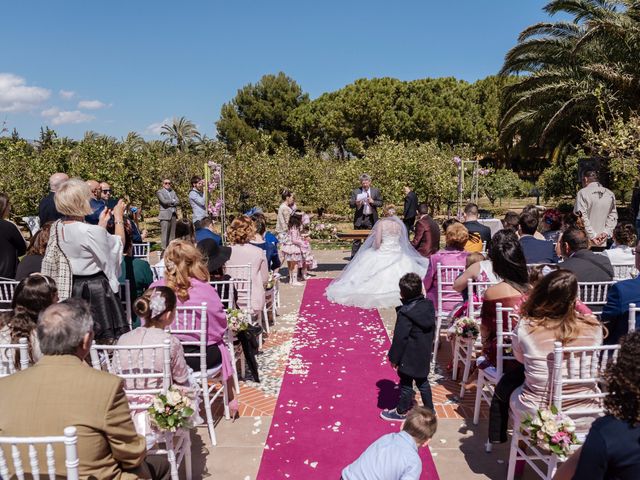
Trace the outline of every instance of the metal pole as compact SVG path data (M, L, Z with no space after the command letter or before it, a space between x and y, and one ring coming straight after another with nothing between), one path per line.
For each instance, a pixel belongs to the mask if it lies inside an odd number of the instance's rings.
M220 198L222 203L220 211L221 219L222 241L226 246L226 203L225 199L224 176L224 167L221 162L220 167L220 186L219 184L220 192Z

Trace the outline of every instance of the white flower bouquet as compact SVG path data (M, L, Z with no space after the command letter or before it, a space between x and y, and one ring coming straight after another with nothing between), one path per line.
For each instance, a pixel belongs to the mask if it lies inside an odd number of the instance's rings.
M179 388L175 386L171 386L165 395L161 393L156 395L151 406L148 409L149 418L153 426L159 430L175 432L178 428L193 428L192 418L194 414L194 407L193 399L188 395L187 390Z
M455 337L459 337L467 339L474 339L478 337L479 333L479 327L478 323L475 319L468 317L464 316L454 320L453 324L451 326L448 330L449 334Z
M228 328L235 333L241 332L247 330L251 324L251 315L248 311L237 309L227 309L226 313Z
M522 434L530 436L537 445L555 454L563 461L571 452L571 447L580 443L575 434L575 424L572 419L558 411L556 407L552 406L549 410L543 409L538 410L534 416L528 415L521 423L520 430Z

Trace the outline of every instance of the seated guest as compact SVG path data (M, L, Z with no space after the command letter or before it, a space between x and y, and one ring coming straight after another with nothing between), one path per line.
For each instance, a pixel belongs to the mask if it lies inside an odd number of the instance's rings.
M11 279L15 278L19 257L25 254L27 249L27 245L19 229L16 224L10 221L9 217L11 209L9 198L5 193L0 193L0 277Z
M49 238L50 230L52 223L50 222L43 225L30 240L26 254L22 259L19 264L16 271L16 280L20 281L28 276L32 273L39 273L41 270L42 261L46 250Z
M170 478L170 468L165 456L146 456L144 438L137 434L132 421L122 379L110 374L88 367L84 361L92 344L94 324L88 304L81 299L70 299L65 302L49 306L40 316L37 329L37 334L43 358L34 366L0 379L0 430L4 436L60 436L66 426L76 426L78 433L79 478L107 479ZM66 476L64 449L54 448L56 475ZM23 468L30 470L29 461L23 461Z
M138 224L140 220L140 209L136 207L129 207L129 215L127 216L131 226L133 238L133 243L142 243L146 241L148 233L146 229L140 230Z
M553 244L551 242L534 238L534 234L537 232L538 220L537 216L529 212L520 215L519 222L519 229L520 241L527 264L546 263L557 263L558 261Z
M233 278L224 272L224 266L231 256L231 248L226 246L220 246L213 240L207 238L198 243L197 247L201 251L206 262L210 277L210 281L229 281ZM237 294L234 287L234 293L232 298L229 294L230 284L224 284L222 285L216 285L216 289L225 309L234 308L237 300ZM233 298L232 303L224 300L224 299Z
M613 231L613 237L614 243L612 247L603 252L609 259L612 265L614 264L625 265L631 265L635 264L636 256L634 252L634 248L636 244L636 235L635 228L629 223L618 223ZM631 278L631 270L629 274L627 278Z
M39 273L35 273L21 281L16 287L11 306L11 312L4 313L0 318L0 344L17 344L20 338L27 338L29 348L29 361L31 365L38 361L42 356L36 334L36 330L39 314L49 306L58 301L57 289L53 280ZM0 351L0 370L7 370L9 359L6 351ZM19 367L19 359L16 355L14 367Z
M40 201L39 208L39 223L41 227L48 222L52 222L61 218L62 214L56 210L54 201L55 193L61 184L68 180L68 176L64 173L59 173L59 172L51 175L49 179L49 194Z
M256 228L253 222L247 215L242 215L233 220L228 231L228 238L231 245L231 256L226 265L244 265L251 264L251 294L250 305L238 305L239 308L250 308L256 315L262 312L265 302L265 285L269 277L266 255L264 251L258 247L251 245L250 241L255 237Z
M603 309L601 316L601 320L608 330L609 334L605 339L605 344L617 344L622 336L628 332L628 318L629 304L634 303L640 307L640 276L632 279L621 281L615 283L609 287L607 297L607 302ZM640 267L640 243L638 243L635 248L636 253L635 258L636 269ZM636 322L636 329L640 329L640 316L638 316Z
M431 255L428 269L423 281L425 288L427 298L432 301L437 309L437 287L439 279L437 277L437 266L439 262L443 266L457 266L464 267L468 253L464 248L468 240L468 233L465 227L461 223L456 221L448 224L445 231L445 248ZM461 300L458 295L444 292L443 297L443 309L448 312Z
M490 228L478 222L478 206L474 203L470 203L465 206L464 213L464 218L465 220L463 224L468 231L469 235L469 239L465 246L465 250L471 252L479 252L483 251L483 243L487 246L489 245L491 238L491 232Z
M255 213L251 218L255 225L256 229L256 233L254 237L250 242L253 245L264 250L267 258L268 268L270 271L274 271L281 267L281 263L276 244L267 241L265 236L266 232L266 219L262 213Z
M218 245L222 245L222 240L221 236L214 232L214 223L212 219L208 217L205 217L201 219L200 218L198 226L195 231L195 235L196 243L200 242L206 238L214 240Z
M585 231L577 228L568 228L562 235L560 242L560 249L565 260L562 264L562 268L572 271L576 276L579 282L601 282L612 281L614 276L613 268L608 258L604 255L595 253L589 249L589 240Z
M617 360L609 365L604 375L607 395L604 399L604 406L606 415L594 421L583 445L559 468L553 480L587 479L600 480L606 479L635 480L640 478L640 371L637 367L638 356L640 355L640 333L634 332L625 337L622 341Z
M504 229L508 229L513 231L517 233L519 229L519 214L513 211L507 211L502 221L503 227Z
M527 213L534 215L535 217L538 221L539 223L540 212L536 205L530 204L525 206L522 210L521 215ZM536 230L534 234L533 235L536 239L541 240L545 240L545 238L541 233ZM518 220L520 217L519 215Z
M561 233L562 219L560 212L555 209L546 209L542 215L541 228L545 240L555 243L557 243Z
M195 230L192 222L185 218L176 220L175 233L175 239L187 241L194 245L196 244Z
M559 342L566 346L577 347L594 347L602 344L602 326L595 317L576 313L576 304L578 293L578 282L576 276L570 271L560 269L543 277L534 287L520 309L521 318L514 331L515 335L512 340L512 348L515 358L524 365L525 381L512 395L510 401L514 427L518 426L525 415L533 415L543 405L547 404L551 395L551 375L549 367L549 359L553 357L554 343ZM563 403L563 412L568 413L572 411L598 407L598 400L591 399L581 400L576 399ZM598 386L594 383L590 384L572 386L571 394L576 396L597 390ZM578 430L586 431L594 418L589 417L574 418Z
M424 257L429 257L439 249L440 237L440 231L438 225L428 213L428 205L422 202L418 207L418 219L414 226L415 231L414 236L411 242L412 246Z

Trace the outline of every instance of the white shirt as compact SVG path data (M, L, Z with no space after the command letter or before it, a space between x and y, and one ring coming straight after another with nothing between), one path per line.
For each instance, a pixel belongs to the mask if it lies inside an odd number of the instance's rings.
M72 274L85 276L103 272L107 278L114 293L119 292L119 281L120 269L123 252L123 246L119 236L110 234L102 227L81 222L74 222L67 224L63 224L59 232L60 247L67 257L70 263Z
M368 200L371 196L370 191L370 189L366 189L368 190L363 190L363 193L366 193L367 197L364 204L363 213L365 215L370 215L372 212L371 206L368 202Z

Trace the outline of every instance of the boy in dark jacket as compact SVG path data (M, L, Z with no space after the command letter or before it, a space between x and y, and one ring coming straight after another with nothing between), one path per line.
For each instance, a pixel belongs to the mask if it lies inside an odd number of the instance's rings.
M430 362L436 322L433 303L422 295L422 280L416 273L407 273L399 280L400 294L403 305L397 308L397 317L392 344L388 354L391 365L396 369L400 378L401 393L399 403L395 409L381 411L381 418L390 421L401 421L405 419L407 413L413 406L414 393L413 384L415 382L420 392L424 406L433 410L432 394L428 378L430 367Z

